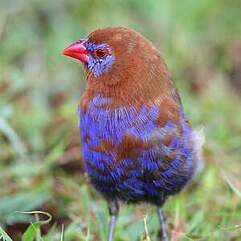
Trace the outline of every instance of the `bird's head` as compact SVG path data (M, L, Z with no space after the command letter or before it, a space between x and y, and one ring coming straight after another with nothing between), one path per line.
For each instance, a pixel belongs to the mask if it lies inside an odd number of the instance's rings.
M139 95L145 98L145 95L153 96L158 95L165 89L169 78L167 69L163 59L158 51L150 41L137 32L131 29L122 27L113 27L109 28L99 29L89 34L87 38L78 41L72 44L63 51L63 54L79 60L84 63L84 65L88 82L88 88L100 93L108 92L108 95L123 96L131 94L132 98L138 98Z

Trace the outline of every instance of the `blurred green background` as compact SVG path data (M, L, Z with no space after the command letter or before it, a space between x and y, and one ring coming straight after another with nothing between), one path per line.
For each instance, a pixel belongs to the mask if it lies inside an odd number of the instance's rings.
M169 232L173 241L182 240L236 241L241 239L241 108L241 0L205 0L201 1L189 0L180 1L168 0L129 0L125 1L97 0L71 0L67 1L33 0L0 0L0 227L0 240L61 240L63 226L65 241L92 240L105 240L107 235L108 213L105 203L89 184L82 168L79 138L77 106L85 85L81 63L63 57L61 52L69 43L84 37L96 28L108 26L129 26L140 32L152 41L160 50L165 58L174 79L178 87L186 112L195 127L203 125L205 129L206 141L204 152L205 158L205 167L201 175L186 189L178 196L171 198L165 207ZM137 207L127 206L122 207L116 230L116 241L136 240L157 240L158 222L153 207L142 205ZM52 221L43 223L47 215L19 213L18 212L40 210L52 214ZM144 221L146 221L146 233L144 229ZM3 230L7 232L11 239L7 237Z

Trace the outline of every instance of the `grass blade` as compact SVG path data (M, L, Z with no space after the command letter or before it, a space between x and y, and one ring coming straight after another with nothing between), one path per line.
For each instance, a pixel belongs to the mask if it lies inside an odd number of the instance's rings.
M38 222L34 222L33 224L32 222L24 233L21 240L24 241L33 241L35 238L38 232L39 229L40 231L40 226L42 225Z
M13 241L9 236L1 227L0 225L0 241Z

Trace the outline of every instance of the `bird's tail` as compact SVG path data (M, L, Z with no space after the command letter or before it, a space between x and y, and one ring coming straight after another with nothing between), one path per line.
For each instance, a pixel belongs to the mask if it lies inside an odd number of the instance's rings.
M193 146L194 158L196 163L195 174L196 175L200 173L204 166L203 157L203 145L205 141L204 128L202 127L197 129L196 129L192 131L191 139L192 139Z

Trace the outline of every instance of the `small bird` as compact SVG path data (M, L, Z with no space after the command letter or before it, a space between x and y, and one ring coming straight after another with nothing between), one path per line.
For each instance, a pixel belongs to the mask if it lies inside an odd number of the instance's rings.
M192 129L185 116L181 102L175 86L171 78L166 65L160 53L152 43L136 31L125 27L110 27L93 31L88 37L75 42L64 50L63 54L79 60L83 63L86 75L87 85L79 105L81 140L85 169L93 185L107 201L110 215L108 241L113 241L115 223L119 210L119 202L132 203L147 202L156 206L161 228L161 240L167 241L168 237L163 216L162 207L168 197L177 193L182 190L197 172L202 164L201 151L203 140L202 133Z

